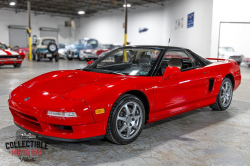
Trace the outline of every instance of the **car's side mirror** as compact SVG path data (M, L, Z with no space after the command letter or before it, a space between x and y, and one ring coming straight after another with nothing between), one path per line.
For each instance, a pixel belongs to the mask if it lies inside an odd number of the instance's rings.
M94 62L92 60L88 62L87 65L89 65Z
M165 70L163 77L163 79L168 79L172 76L175 76L180 74L181 72L181 70L177 67L167 67Z

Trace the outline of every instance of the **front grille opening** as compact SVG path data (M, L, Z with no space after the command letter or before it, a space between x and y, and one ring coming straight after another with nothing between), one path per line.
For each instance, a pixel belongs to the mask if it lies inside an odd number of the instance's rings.
M22 118L26 120L34 123L38 123L38 121L35 117L22 113L15 110L11 108L10 108L13 113L17 116Z
M73 131L72 126L66 126L60 125L56 125L57 128L60 129L66 130Z

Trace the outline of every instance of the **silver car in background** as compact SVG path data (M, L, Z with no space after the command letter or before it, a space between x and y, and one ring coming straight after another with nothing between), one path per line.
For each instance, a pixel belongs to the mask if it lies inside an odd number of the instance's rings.
M240 65L242 61L244 56L243 55L243 54L235 52L233 48L231 47L220 47L219 50L219 58L226 59L232 59L234 60Z

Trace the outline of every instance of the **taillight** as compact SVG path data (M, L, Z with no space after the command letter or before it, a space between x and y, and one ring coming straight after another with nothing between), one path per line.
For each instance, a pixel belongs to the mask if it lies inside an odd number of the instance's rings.
M54 55L60 55L58 53L54 53Z

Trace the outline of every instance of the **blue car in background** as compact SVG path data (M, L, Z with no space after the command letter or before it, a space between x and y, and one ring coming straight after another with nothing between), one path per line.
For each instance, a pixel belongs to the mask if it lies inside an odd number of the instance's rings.
M94 49L98 48L99 45L98 40L90 38L83 38L78 40L74 43L70 45L68 45L66 53L66 56L68 60L76 59L83 60L86 58L82 57L79 56L80 50L87 49Z

